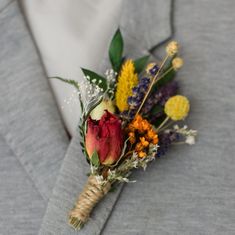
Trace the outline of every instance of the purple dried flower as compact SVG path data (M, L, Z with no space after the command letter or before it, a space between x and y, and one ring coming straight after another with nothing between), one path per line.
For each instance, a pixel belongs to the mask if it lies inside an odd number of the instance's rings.
M133 96L128 97L129 111L125 112L122 113L121 116L132 119L137 111L148 89L150 81L150 78L146 77L142 77L144 78L141 78L137 86L132 89L133 94L131 95Z
M178 89L178 83L175 81L173 81L166 84L166 85L161 87L154 93L152 93L145 103L144 107L143 108L143 113L147 114L155 105L159 104L163 106L164 106L165 102L172 96L175 95Z
M167 151L169 147L173 142L178 140L179 138L179 134L173 131L169 131L171 132L165 132L161 133L158 135L159 141L159 146L158 150L156 154L157 157L163 156Z
M153 76L154 76L158 73L157 72L159 69L158 65L157 65L154 63L150 63L147 67L146 69L147 73L148 73Z
M135 115L136 112L135 111L130 109L129 111L124 111L120 113L120 117L121 117L128 120L131 119L133 119Z
M173 81L167 84L167 85L160 88L159 91L158 97L159 101L159 102L162 106L165 105L166 102L170 97L175 95L178 89L178 83L175 81Z

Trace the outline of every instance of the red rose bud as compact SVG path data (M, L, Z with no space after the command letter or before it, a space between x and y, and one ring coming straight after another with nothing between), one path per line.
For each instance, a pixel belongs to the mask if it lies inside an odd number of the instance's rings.
M98 122L89 117L88 122L88 127L86 136L85 141L86 149L90 159L95 150L97 151L99 158L101 164L106 165L110 165L114 163L119 159L123 146L123 135L121 127L121 121L115 116L107 111L106 111Z

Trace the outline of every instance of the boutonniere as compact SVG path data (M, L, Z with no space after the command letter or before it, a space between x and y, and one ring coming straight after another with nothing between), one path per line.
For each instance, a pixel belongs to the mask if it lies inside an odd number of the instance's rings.
M129 177L133 169L140 168L146 169L147 165L155 159L164 155L171 145L181 143L194 144L197 132L188 128L187 126L179 127L175 122L183 120L187 117L190 109L190 103L188 98L178 93L179 83L174 79L176 72L183 66L183 60L179 56L179 46L177 42L173 41L166 46L166 55L162 62L158 63L153 62L149 63L149 55L134 60L123 55L123 39L120 30L117 30L111 42L109 49L109 57L112 67L106 71L104 75L100 75L95 72L82 68L85 78L83 84L78 84L77 81L55 77L74 86L76 90L81 107L81 119L79 124L79 128L81 140L81 147L85 156L77 156L86 159L90 166L90 170L86 185L78 197L74 207L69 214L69 224L78 230L87 222L94 207L110 190L113 187L120 182L129 182Z

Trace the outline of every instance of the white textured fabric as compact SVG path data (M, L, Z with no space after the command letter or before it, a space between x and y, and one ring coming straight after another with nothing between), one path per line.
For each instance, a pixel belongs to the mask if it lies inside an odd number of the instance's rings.
M100 67L101 61L106 52L106 48L114 32L118 26L118 20L120 16L122 0L111 1L109 0L99 0L95 1L91 0L55 0L23 0L22 3L26 16L40 53L48 76L60 76L65 78L74 79L81 82L84 77L79 67L83 67L96 70ZM72 94L73 88L64 84L59 81L51 79L50 81L59 107L68 130L72 136L75 132L79 118L79 106L77 102L71 102L65 105L65 100L68 101Z

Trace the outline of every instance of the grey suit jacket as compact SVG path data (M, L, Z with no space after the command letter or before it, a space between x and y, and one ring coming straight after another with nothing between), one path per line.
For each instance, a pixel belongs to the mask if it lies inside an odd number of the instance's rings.
M149 52L161 54L161 44L172 36L172 11L174 14L174 37L180 41L183 46L182 51L187 65L180 73L178 78L182 86L182 92L191 98L192 110L188 123L199 130L200 135L197 145L192 148L182 147L174 147L165 158L154 161L146 172L139 171L134 173L132 177L137 179L137 183L119 187L117 191L109 194L95 209L87 225L78 233L67 225L67 214L85 183L88 166L80 150L77 135L69 142L35 46L18 5L17 1L5 0L0 3L0 74L1 78L0 89L0 218L0 234L88 234L129 234L235 234L235 197L234 126L235 104L233 75L235 71L233 64L235 47L233 41L235 29L231 26L235 19L233 14L235 4L232 0L222 1L203 0L195 1L177 0L174 5L170 0L124 1L123 12L120 23L127 44L126 49L130 56L137 56Z

